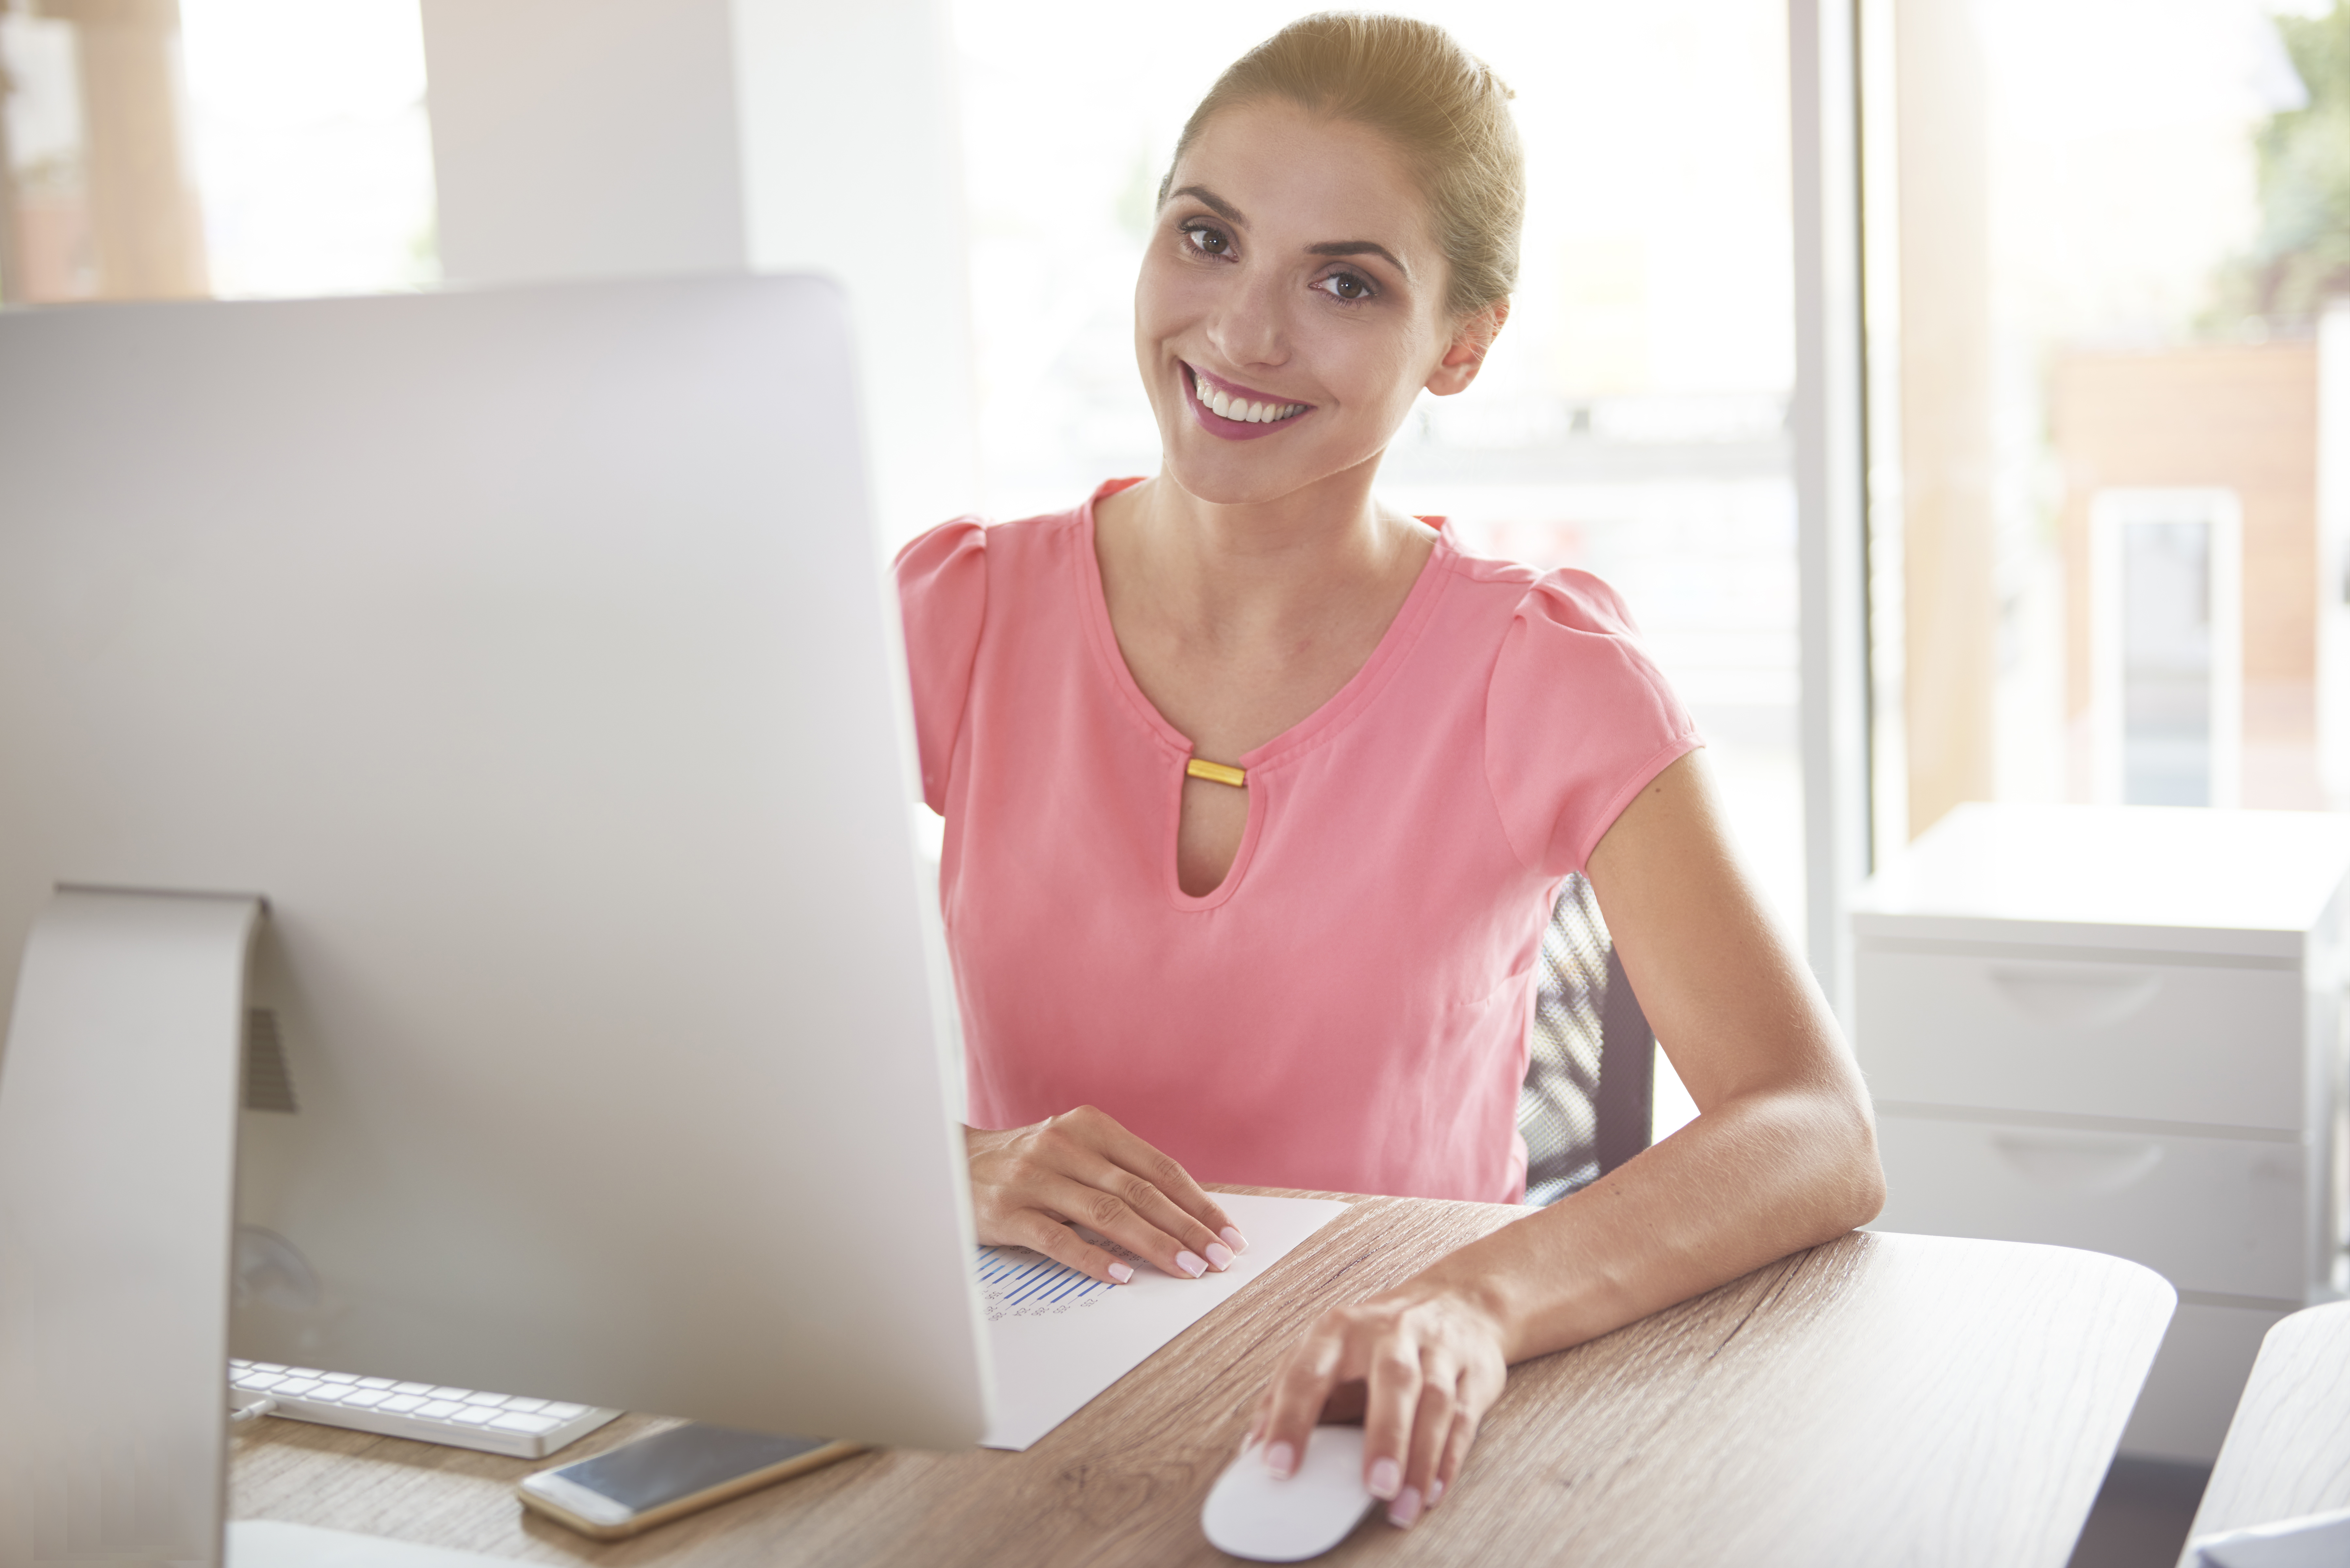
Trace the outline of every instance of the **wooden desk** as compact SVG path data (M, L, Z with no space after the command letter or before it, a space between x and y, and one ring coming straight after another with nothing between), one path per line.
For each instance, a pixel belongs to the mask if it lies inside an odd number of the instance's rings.
M2081 1527L2172 1309L2170 1288L2145 1268L2094 1254L1981 1241L1858 1233L1783 1262L1593 1343L1516 1367L1455 1490L1409 1532L1371 1517L1326 1563L1645 1565L1902 1563L2061 1568ZM602 1546L521 1511L511 1488L534 1464L266 1418L236 1440L230 1516L302 1521L546 1563L632 1564L1208 1564L1232 1562L1206 1544L1197 1521L1204 1494L1239 1444L1249 1407L1277 1356L1323 1306L1373 1293L1527 1211L1503 1206L1367 1198L1027 1452L874 1452L628 1542ZM566 1462L644 1432L658 1423L630 1416L565 1452Z
M2265 1338L2196 1515L2189 1538L2350 1507L2350 1301L2303 1310L2282 1320Z

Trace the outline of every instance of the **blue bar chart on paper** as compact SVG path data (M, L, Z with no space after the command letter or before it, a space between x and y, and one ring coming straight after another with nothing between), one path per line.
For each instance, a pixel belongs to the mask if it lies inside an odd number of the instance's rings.
M976 1251L976 1275L990 1322L1011 1316L1037 1316L1068 1311L1116 1288L1031 1251L1014 1247L981 1246ZM1100 1243L1130 1263L1138 1262L1134 1255L1113 1244Z

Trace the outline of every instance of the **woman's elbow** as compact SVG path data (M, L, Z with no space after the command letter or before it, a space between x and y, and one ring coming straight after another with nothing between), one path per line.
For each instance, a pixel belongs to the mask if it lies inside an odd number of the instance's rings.
M1782 1100L1781 1147L1793 1173L1799 1171L1800 1213L1807 1244L1819 1244L1870 1222L1883 1210L1887 1189L1877 1146L1873 1108L1866 1090L1856 1073L1838 1071L1791 1087Z
M1836 1087L1833 1115L1835 1132L1831 1145L1835 1150L1831 1203L1835 1212L1835 1233L1840 1234L1870 1222L1881 1213L1887 1198L1887 1185L1876 1136L1873 1110L1865 1088L1856 1083Z

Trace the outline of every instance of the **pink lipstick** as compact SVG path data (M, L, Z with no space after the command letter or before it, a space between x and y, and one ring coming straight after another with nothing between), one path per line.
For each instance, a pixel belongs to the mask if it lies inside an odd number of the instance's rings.
M1286 400L1226 380L1184 363L1182 367L1186 398L1199 423L1211 433L1227 440L1253 440L1294 425L1312 412L1315 405ZM1219 413L1213 404L1221 400L1227 411Z

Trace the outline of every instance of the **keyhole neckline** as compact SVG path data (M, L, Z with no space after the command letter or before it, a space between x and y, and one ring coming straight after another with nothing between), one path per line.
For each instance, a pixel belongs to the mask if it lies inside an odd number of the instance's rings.
M1096 505L1100 500L1142 482L1139 476L1106 481L1081 507L1073 558L1091 646L1103 671L1141 727L1169 753L1168 785L1161 797L1167 813L1158 860L1164 890L1176 909L1201 913L1219 907L1237 893L1246 876L1286 766L1325 743L1370 705L1424 629L1456 555L1442 515L1417 518L1437 531L1437 538L1410 590L1361 667L1325 702L1295 724L1227 764L1245 770L1247 815L1242 840L1222 880L1205 895L1189 895L1180 887L1179 860L1182 795L1188 765L1197 755L1191 741L1162 715L1139 687L1119 648L1109 615L1096 543Z

